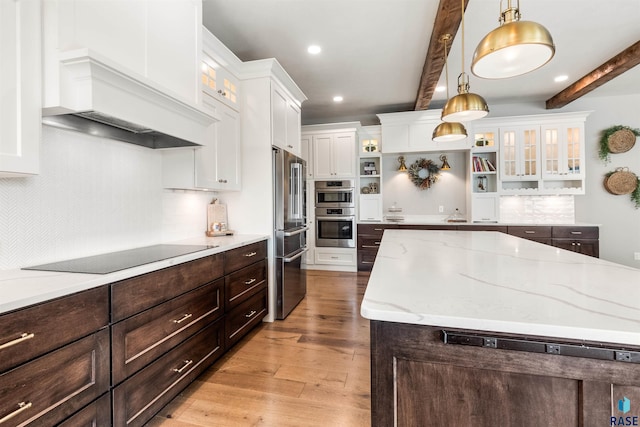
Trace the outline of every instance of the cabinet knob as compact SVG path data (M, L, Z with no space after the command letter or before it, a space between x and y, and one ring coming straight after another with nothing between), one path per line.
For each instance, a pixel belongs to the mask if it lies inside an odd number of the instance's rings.
M221 183L226 183L229 182L225 179L219 179L218 182Z
M227 94L221 90L218 90L218 93L221 95L226 97Z

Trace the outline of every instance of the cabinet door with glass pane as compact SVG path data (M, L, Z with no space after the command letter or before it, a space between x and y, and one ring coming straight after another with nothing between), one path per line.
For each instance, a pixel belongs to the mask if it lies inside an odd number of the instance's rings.
M546 125L542 126L541 145L542 143L541 156L542 179L580 179L584 177L584 171L583 167L584 161L584 123L569 123L567 124Z
M540 176L539 167L539 161L540 143L539 132L540 128L537 126L516 126L518 127L501 128L500 133L500 151L501 165L500 172L502 181L533 181L538 180Z

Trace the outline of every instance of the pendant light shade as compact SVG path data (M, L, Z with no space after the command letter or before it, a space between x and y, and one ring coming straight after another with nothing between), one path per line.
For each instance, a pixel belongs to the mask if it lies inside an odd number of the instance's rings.
M453 122L443 122L436 127L433 132L432 139L437 142L449 142L461 140L467 138L467 132L465 128L461 123Z
M436 142L449 142L461 140L467 138L467 132L465 128L461 123L453 122L445 122L439 124L434 130L432 134L432 140ZM445 34L439 39L444 45L445 72L446 82L447 98L449 103L449 94L448 90L449 82L448 77L447 44L453 37L449 34Z
M461 33L462 71L458 78L458 94L447 101L442 111L441 119L446 122L465 122L479 119L486 116L489 112L489 108L484 98L477 94L469 93L469 80L467 75L464 70L465 58L464 50L465 40L465 15L464 0L461 0Z
M555 46L550 33L545 27L537 23L529 21L520 21L519 0L516 7L512 7L511 0L508 0L507 8L502 10L502 1L501 6L500 26L485 36L478 45L474 53L471 69L473 74L481 78L494 79L507 78L525 74L541 67L550 61L555 53Z
M467 76L464 72L459 76L458 85L458 95L448 100L443 109L441 119L446 122L465 122L479 119L486 116L489 112L489 108L486 102L482 96L473 93L469 93L469 85Z

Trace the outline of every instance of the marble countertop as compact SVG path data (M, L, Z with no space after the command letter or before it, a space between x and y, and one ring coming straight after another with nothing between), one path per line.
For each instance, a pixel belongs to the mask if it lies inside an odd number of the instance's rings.
M268 235L234 235L210 238L206 236L164 243L192 245L218 245L217 247L131 268L108 274L97 274L67 273L16 269L8 270L0 270L0 313L7 312L51 299L132 277L218 253L267 239Z
M384 234L361 306L361 314L368 319L452 328L519 334L633 345L640 345L640 270L545 245L497 232L388 230Z

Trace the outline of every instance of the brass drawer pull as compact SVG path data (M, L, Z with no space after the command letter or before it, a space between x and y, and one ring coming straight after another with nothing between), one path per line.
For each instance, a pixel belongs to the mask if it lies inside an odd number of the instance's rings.
M570 234L575 235L582 235L582 232L580 231L571 231Z
M181 368L175 368L171 370L179 374L182 373L185 369L193 363L193 360L186 360L185 359L184 364Z
M30 402L21 402L19 403L18 404L18 409L0 419L0 424L2 424L21 413L26 410L32 407L32 403Z
M191 313L188 314L183 314L185 315L181 318L177 320L174 319L172 323L179 324L188 319L193 316L192 315Z
M380 247L376 245L363 245L360 247L365 248L374 248L378 249Z
M258 254L256 253L258 252L251 252L247 254L244 254L245 257L252 257Z
M366 261L362 261L361 265L362 264L374 264L374 262Z
M244 282L245 285L250 285L256 282L258 280L254 278L252 278L249 280Z
M258 311L253 310L247 314L245 314L246 319L247 318L250 318L254 316L257 312Z
M22 333L19 338L13 340L6 343L0 345L0 350L10 347L24 341L25 341L35 337L34 333Z
M527 234L535 234L536 232L537 231L525 230L524 233Z

